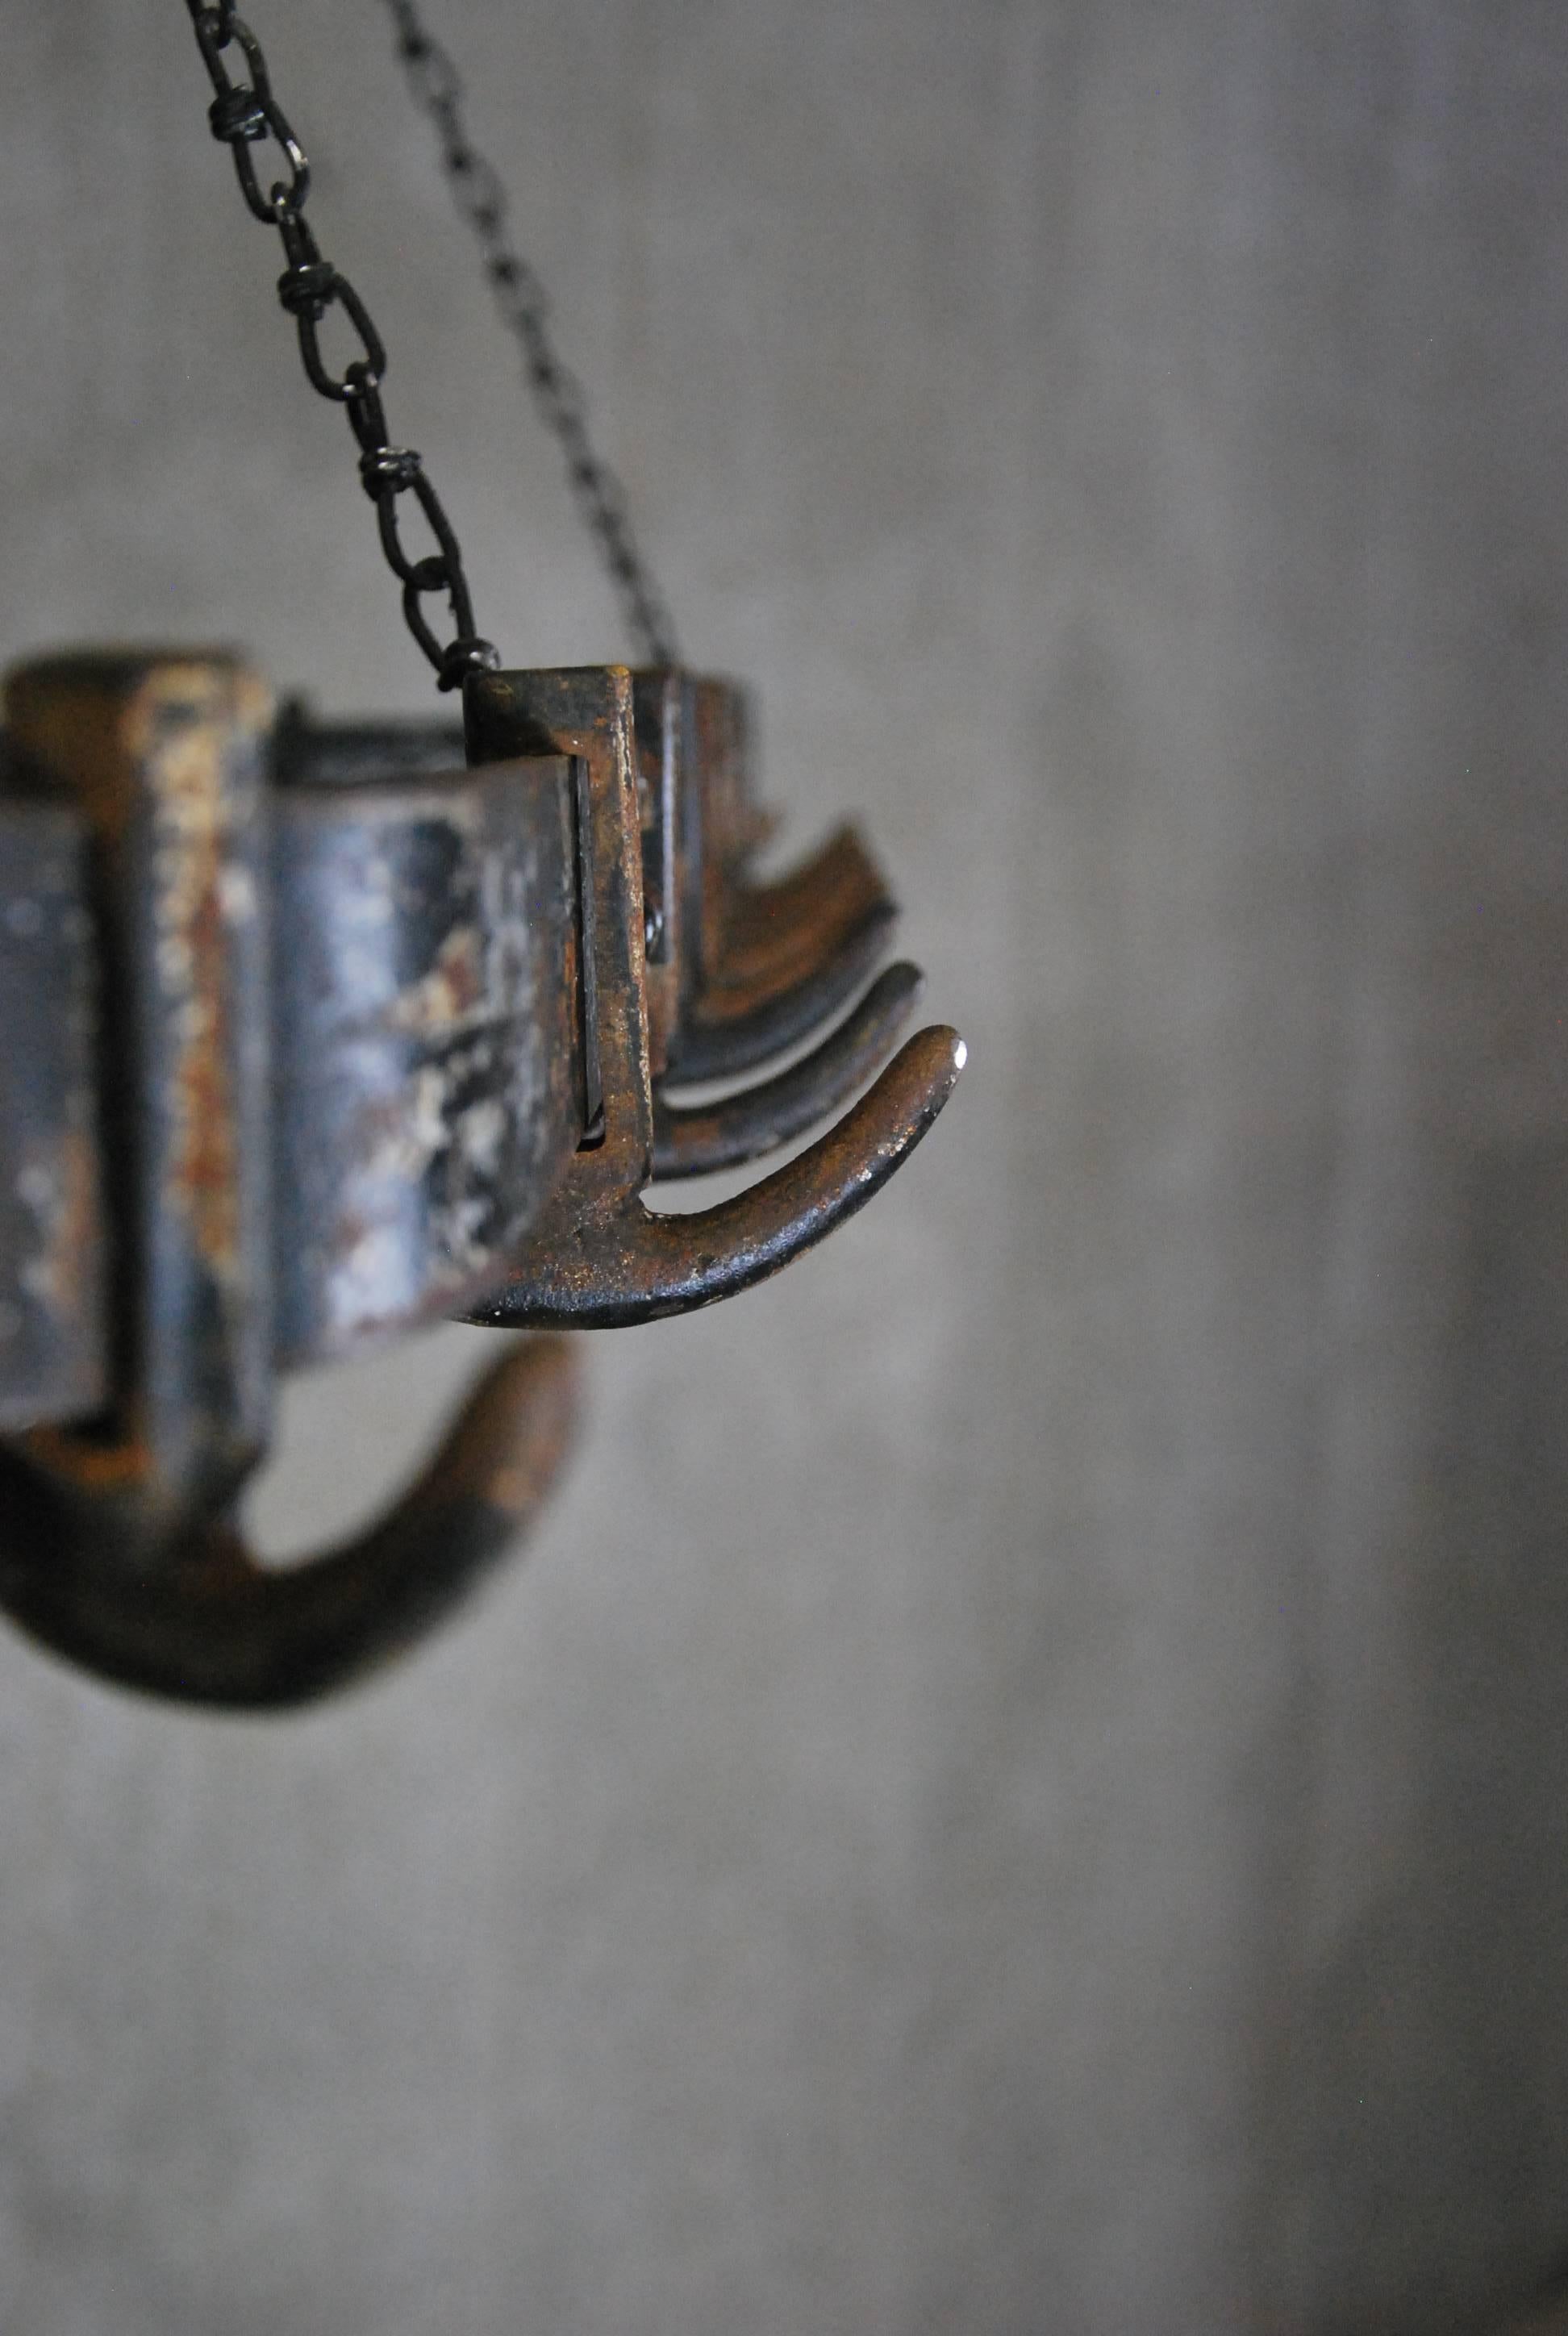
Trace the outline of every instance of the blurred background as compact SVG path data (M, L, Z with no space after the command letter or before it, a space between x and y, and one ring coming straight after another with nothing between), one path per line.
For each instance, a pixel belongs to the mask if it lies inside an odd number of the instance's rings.
M778 1282L713 1314L592 1341L590 1430L528 1560L405 1669L318 1715L266 1725L142 1706L0 1637L0 2324L27 2336L1171 2336L1482 2328L1544 2284L1568 2249L1568 1458L1565 661L1568 635L1568 13L1540 0L427 0L448 41L695 660L757 686L767 787L802 848L844 809L863 814L970 1069L941 1128L879 1203ZM243 212L180 0L8 9L0 102L0 638L6 657L85 640L234 641L327 711L432 711L337 416L303 384L270 238ZM602 661L628 648L479 283L374 0L252 0L279 96L312 155L317 229L385 330L394 433L424 450L467 550L481 620L514 664ZM404 1473L486 1345L457 1330L292 1389L258 1523L278 1551L346 1524Z

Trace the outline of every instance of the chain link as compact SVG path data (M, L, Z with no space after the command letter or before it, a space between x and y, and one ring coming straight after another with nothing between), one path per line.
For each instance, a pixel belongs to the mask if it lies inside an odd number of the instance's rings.
M213 136L229 147L242 195L254 218L279 231L287 264L277 284L280 304L295 318L304 370L317 394L344 406L360 453L360 479L376 511L382 550L403 588L403 608L409 630L434 669L441 690L454 689L471 671L494 668L500 661L495 647L476 634L459 542L416 452L390 444L380 392L388 365L385 347L358 292L320 252L304 214L310 177L308 161L275 96L259 41L236 12L236 0L186 0L195 34L215 94L208 114ZM333 309L342 310L360 352L335 375L322 354L319 328ZM435 551L411 557L400 536L397 504L411 492L434 538ZM424 600L445 593L455 636L443 646L425 614ZM258 154L269 143L281 169L264 191ZM229 71L230 57L243 68L238 76Z
M559 357L548 326L549 302L540 280L507 238L507 194L492 164L472 145L465 122L462 83L450 54L428 34L414 0L385 0L396 29L398 54L414 96L434 127L453 199L480 248L486 279L503 323L521 348L526 377L540 414L562 450L571 488L584 520L599 544L634 637L648 663L668 666L680 662L675 628L665 599L636 541L621 483L590 442L582 387Z

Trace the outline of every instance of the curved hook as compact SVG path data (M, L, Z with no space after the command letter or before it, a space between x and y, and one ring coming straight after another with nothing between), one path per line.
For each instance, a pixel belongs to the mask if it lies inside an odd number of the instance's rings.
M471 754L477 763L540 752L570 756L574 764L584 966L584 1047L596 1108L573 1165L512 1257L508 1280L464 1318L492 1327L618 1327L686 1311L737 1293L784 1267L866 1202L913 1149L943 1107L966 1058L957 1033L937 1026L911 1039L859 1103L807 1152L739 1197L696 1214L651 1215L641 1199L655 1173L657 1072L649 1003L644 878L648 860L638 791L633 676L624 667L477 674L466 685L465 709ZM830 846L829 925L851 914L850 948L872 927L876 939L891 910L862 846L847 835ZM910 978L903 975L824 1056L782 1080L782 1105L791 1115L843 1076ZM694 1145L732 1153L781 1103L780 1082L768 1095L737 1102L704 1132L687 1123ZM843 968L847 949L777 994L762 991L764 1015L806 995L820 1019L823 982ZM784 886L797 931L809 927L812 881L801 874ZM684 1054L677 1076L696 1075Z
M673 669L654 669L633 676L632 722L636 743L649 953L650 1033L653 1073L693 1081L735 1076L794 1044L842 1009L874 968L897 912L884 879L858 831L842 825L807 858L772 881L755 881L749 864L774 822L752 797L745 694L730 683ZM566 712L579 745L614 726L617 716L602 697L597 706L585 706L580 689L562 696L560 676L525 676L519 701L544 718L545 734L565 745L560 716ZM503 723L495 748L518 752L518 730Z
M844 1102L878 1068L923 991L924 977L913 964L901 961L884 971L849 1017L815 1050L775 1077L710 1104L694 1105L672 1105L656 1089L653 1105L653 1173L662 1180L708 1173L742 1164L794 1139Z
M391 1660L425 1634L473 1591L547 1499L570 1443L577 1408L577 1360L564 1340L530 1339L482 1377L432 1462L404 1497L355 1541L306 1562L277 1570L258 1566L232 1524L214 1518L186 1528L170 1545L151 1551L115 1534L100 1504L28 1464L24 1445L7 1446L0 1459L0 1607L43 1645L106 1679L157 1696L226 1708L281 1709L313 1700Z
M704 968L708 980L719 986L761 990L764 987L784 988L834 950L843 936L858 928L875 911L894 907L885 883L857 831L848 824L833 832L819 850L771 883L727 885L722 896L722 939L716 963Z
M848 1004L880 959L898 910L889 900L870 909L854 926L833 937L830 950L781 989L766 982L749 986L716 984L700 990L670 1038L667 1068L672 1076L689 1083L739 1076L797 1043Z
M963 1041L948 1027L932 1025L909 1040L863 1098L812 1148L735 1199L695 1214L651 1214L637 1194L609 1189L588 1204L570 1179L516 1260L514 1280L466 1319L491 1327L614 1328L683 1313L734 1295L769 1277L826 1236L872 1199L922 1139L946 1103L967 1058Z

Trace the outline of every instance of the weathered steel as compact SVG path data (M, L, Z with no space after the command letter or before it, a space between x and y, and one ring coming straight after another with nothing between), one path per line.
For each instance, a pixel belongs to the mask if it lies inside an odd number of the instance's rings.
M392 442L380 391L387 368L386 352L363 299L349 280L322 254L305 212L312 179L308 160L273 90L261 43L237 12L236 0L187 0L195 37L215 94L207 117L213 137L229 146L243 200L255 219L278 232L286 265L277 285L278 299L295 322L304 372L317 394L343 406L359 452L359 480L375 506L382 550L401 585L404 622L446 691L457 688L467 672L499 664L497 650L475 632L471 598L457 536L416 451ZM322 347L322 326L336 310L334 338L346 334L355 352L336 374ZM437 639L423 604L438 593L446 595L454 635L444 646ZM436 550L412 550L403 539L409 494ZM258 170L275 158L287 173L263 185Z
M662 667L633 674L633 721L636 779L641 840L644 930L644 980L648 1022L650 1061L656 1079L662 1074L678 1033L691 977L691 950L695 935L687 906L688 868L683 796L690 777L682 749L683 676L675 669Z
M682 1313L735 1296L773 1275L831 1233L870 1201L920 1143L947 1102L965 1062L964 1042L946 1026L930 1026L908 1041L861 1102L808 1151L739 1196L701 1213L650 1214L637 1196L615 1198L601 1188L587 1206L570 1183L546 1211L507 1289L467 1319L496 1327L620 1328Z
M509 1281L467 1318L494 1326L619 1327L683 1311L733 1295L775 1271L863 1205L925 1134L951 1091L965 1057L956 1033L936 1027L911 1038L862 1103L805 1154L738 1198L698 1215L652 1216L641 1202L654 1169L654 1093L646 968L643 822L638 795L632 675L622 667L473 676L464 690L470 751L475 762L534 753L570 754L580 771L579 849L583 900L585 1054L589 1093L601 1097L602 1116L515 1259Z
M777 822L753 793L750 740L754 730L745 691L735 683L661 667L634 672L633 690L645 925L645 978L653 1076L693 1083L736 1076L800 1043L847 1006L882 955L898 912L881 874L856 830L839 829L811 858L769 883L754 882L749 864ZM291 706L279 724L280 767L292 777L370 782L400 773L443 771L461 757L461 734L433 722L316 727Z
M681 672L652 670L635 676L638 753L646 819L656 803L663 832L643 856L673 867L664 891L675 905L674 1003L656 998L652 1023L656 1071L687 1082L735 1077L801 1041L846 1006L870 975L886 946L897 911L880 872L855 832L842 829L808 861L775 882L756 886L750 877L751 859L774 831L774 816L754 797L750 745L754 725L745 692L733 682Z
M624 1325L713 1302L770 1275L864 1204L919 1141L950 1093L964 1051L950 1030L918 1033L835 1128L745 1194L696 1215L652 1216L640 1197L653 1178L706 1173L775 1149L847 1099L881 1064L920 989L915 968L893 966L803 1060L716 1103L669 1093L664 1065L745 1060L757 1040L812 1031L869 968L893 910L865 849L846 831L794 875L756 886L749 864L769 821L751 797L739 693L681 672L606 669L473 676L466 694L468 768L449 727L317 725L297 706L274 723L263 686L232 657L132 655L51 660L14 676L0 793L0 959L36 1012L24 1044L0 1039L0 1072L21 1099L0 1130L0 1183L34 1213L0 1211L0 1279L42 1305L27 1381L0 1379L15 1435L0 1443L0 1604L42 1640L112 1679L190 1700L262 1708L326 1692L425 1630L478 1580L547 1494L570 1434L573 1367L558 1342L529 1342L486 1378L415 1490L355 1543L279 1572L255 1565L232 1524L233 1503L266 1444L274 1370L347 1354L451 1310L501 1327ZM91 1005L98 995L104 1024L93 1082Z
M735 990L745 998L743 1011L787 988L830 954L839 941L875 914L889 915L892 910L881 876L856 832L848 826L836 832L815 855L767 885L737 887L727 903L719 961L706 986Z
M272 741L272 771L277 781L290 787L366 785L385 786L411 776L445 774L464 765L464 742L462 724L414 719L368 721L319 720L306 698L290 697L281 703Z
M104 1195L113 1231L112 1431L92 1440L36 1432L36 1461L87 1481L153 1534L190 1505L229 1498L266 1445L270 1404L268 1068L262 752L272 707L264 686L230 657L128 656L52 658L11 676L5 699L13 750L43 788L80 807L90 825L103 1048L106 1153L115 1169Z
M100 1210L95 1000L90 947L85 832L79 819L61 805L26 800L9 791L0 771L0 993L5 1003L0 1071L0 1428L12 1431L97 1409L107 1393L105 1251Z
M107 1026L101 1156L115 1169L90 1196L114 1253L115 1333L92 1395L102 1416L35 1429L0 1445L0 1603L38 1638L103 1676L188 1700L252 1705L294 1702L327 1690L428 1628L479 1578L545 1497L566 1446L575 1382L566 1350L537 1341L504 1359L473 1395L434 1465L391 1514L350 1546L280 1572L254 1565L231 1522L232 1502L265 1445L274 1362L336 1352L427 1317L489 1280L572 1153L582 1121L574 1028L578 957L567 765L558 760L378 785L332 775L333 753L295 752L300 784L262 788L269 706L259 684L230 657L143 656L52 661L15 675L7 693L15 753L38 785L56 793L55 848L91 839L94 935L72 928L71 980L79 988L95 966Z
M267 1265L274 1368L333 1359L445 1314L502 1274L508 1251L574 1151L582 1122L573 819L565 763L461 769L462 737L434 725L308 725L294 709L274 735L263 897L271 941L265 1137L250 1142L249 1157L271 1155L272 1225ZM92 1015L101 980L112 988L117 1111L131 1123L116 1144L118 1206L149 1134L134 1067L148 1042L132 1028L136 973L112 948L113 886L89 887L85 810L24 793L0 777L0 972L10 1008L0 1048L0 1426L12 1429L85 1416L106 1403L112 1377L102 1285L109 1244L95 1133L97 1061Z
M119 1684L183 1701L240 1708L287 1708L319 1698L383 1666L439 1624L493 1570L546 1502L570 1447L577 1406L577 1370L569 1342L542 1338L515 1347L480 1381L431 1466L385 1517L349 1544L286 1570L258 1567L224 1519L200 1517L159 1552L156 1565L107 1535L102 1509L75 1488L44 1479L15 1453L0 1447L0 1608L50 1650Z
M376 784L322 781L277 790L273 851L278 959L274 988L277 1359L281 1368L339 1355L473 1302L504 1276L511 1253L571 1155L582 1125L573 842L568 764L546 759Z
M871 911L848 932L825 930L821 937L822 954L796 980L782 989L744 998L721 985L705 993L697 1008L682 1020L666 1074L670 1080L687 1085L738 1077L800 1043L851 1004L885 952L897 913L891 902Z
M922 992L924 978L913 965L901 961L883 971L851 1015L812 1053L771 1079L713 1102L683 1105L672 1102L656 1086L653 1120L653 1168L656 1180L709 1173L745 1163L791 1141L844 1103L881 1066Z

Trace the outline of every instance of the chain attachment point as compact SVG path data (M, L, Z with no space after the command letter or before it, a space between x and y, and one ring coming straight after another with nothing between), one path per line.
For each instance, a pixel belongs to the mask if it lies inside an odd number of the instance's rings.
M385 555L403 587L404 611L411 634L434 670L441 690L457 688L469 672L497 667L499 652L476 633L459 541L416 452L391 445L379 389L388 366L385 347L357 290L321 252L303 213L310 182L309 161L274 96L262 47L230 0L186 0L195 36L215 94L208 114L213 136L229 148L242 195L253 216L279 232L287 264L276 285L279 303L295 320L304 371L318 394L344 406L360 452L360 479L375 505ZM404 492L413 492L436 540L436 552L411 560L399 537L394 505ZM359 353L336 375L328 368L320 346L320 327L334 308L340 308L359 342ZM448 597L455 637L445 646L437 638L422 607L423 599L442 591ZM254 150L271 139L289 171L263 193ZM224 55L238 46L248 79L231 76Z

